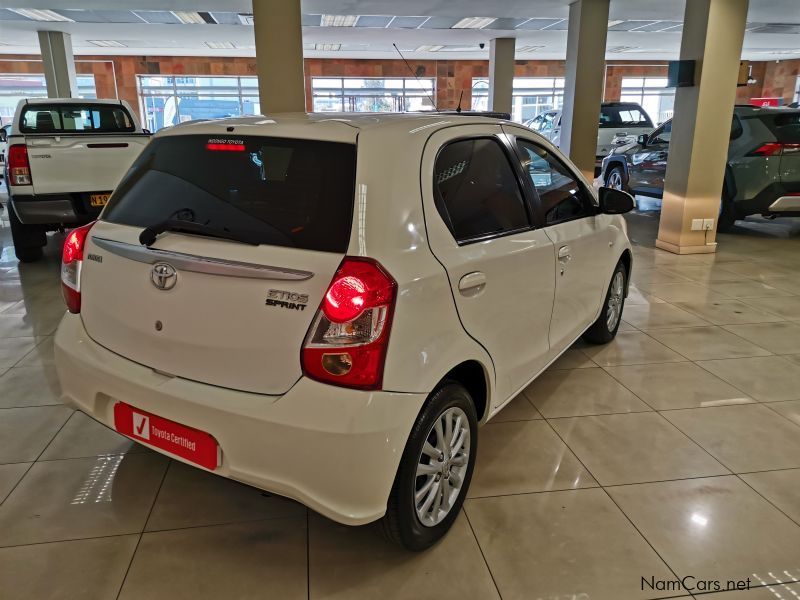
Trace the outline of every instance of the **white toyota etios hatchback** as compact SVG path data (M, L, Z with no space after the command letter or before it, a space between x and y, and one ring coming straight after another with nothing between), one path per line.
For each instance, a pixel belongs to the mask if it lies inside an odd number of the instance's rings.
M70 232L63 250L62 283L68 310L56 334L56 360L65 402L127 436L172 458L297 500L336 521L357 526L381 519L387 536L414 551L428 547L448 530L462 506L475 464L479 425L490 419L581 335L594 344L611 341L619 326L632 260L622 214L632 208L632 198L622 192L601 188L598 201L586 181L558 150L526 127L478 116L437 114L376 116L283 115L191 123L156 134L121 182L97 222Z

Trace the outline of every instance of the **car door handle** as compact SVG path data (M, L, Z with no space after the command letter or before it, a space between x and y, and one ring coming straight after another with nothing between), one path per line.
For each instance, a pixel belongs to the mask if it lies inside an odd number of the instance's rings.
M474 293L480 291L486 284L486 277L484 273L475 271L467 274L461 277L458 286L460 292L472 292Z
M571 260L571 250L569 246L561 246L558 251L558 257L559 261L563 262L567 262Z

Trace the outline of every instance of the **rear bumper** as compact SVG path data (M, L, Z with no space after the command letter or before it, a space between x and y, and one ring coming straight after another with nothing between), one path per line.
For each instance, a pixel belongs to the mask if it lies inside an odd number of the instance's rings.
M800 182L782 182L771 184L751 199L735 200L734 205L737 215L741 217L754 214L760 214L782 216L800 216Z
M85 224L98 218L101 208L91 208L82 198L87 194L75 194L20 195L12 193L12 202L16 213L21 223L35 225L56 224L80 225Z
M375 521L385 513L386 502L410 431L427 395L384 392L366 392L335 388L302 377L289 392L279 397L241 392L163 375L115 354L94 342L87 334L79 315L66 314L55 337L56 362L64 402L113 428L114 405L121 400L136 408L212 434L221 448L221 463L213 472L299 501L331 519L351 526ZM186 461L154 447L177 460Z

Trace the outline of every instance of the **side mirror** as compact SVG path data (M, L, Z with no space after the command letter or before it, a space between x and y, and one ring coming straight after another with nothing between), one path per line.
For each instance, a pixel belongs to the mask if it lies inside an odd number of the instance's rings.
M601 213L614 215L627 213L634 208L634 200L631 195L623 191L601 186L599 190L599 208Z
M7 142L7 133L5 129L0 129L0 142Z
M637 138L637 143L643 147L647 146L648 140L648 135L646 134L640 134Z

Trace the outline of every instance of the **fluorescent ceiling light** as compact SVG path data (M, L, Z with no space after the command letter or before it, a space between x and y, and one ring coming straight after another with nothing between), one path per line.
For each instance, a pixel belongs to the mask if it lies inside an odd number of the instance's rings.
M463 19L462 19L453 25L452 28L459 29L481 29L494 22L497 18L483 17L468 17Z
M102 47L127 47L127 45L119 41L113 40L86 40L91 44Z
M322 14L321 25L323 27L354 27L358 19L358 15L332 15Z
M442 45L423 45L416 48L415 52L436 52L441 51L444 46Z
M622 53L629 52L642 49L641 47L635 46L626 46L624 45L620 46L609 47L606 52L613 53Z
M609 20L607 25L609 28L620 24L624 22L624 20Z
M337 43L319 43L315 45L314 49L318 51L339 51L341 48L341 44Z
M51 10L43 9L15 9L7 9L27 18L38 21L61 22L74 22L73 20Z
M184 24L216 24L216 22L209 13L202 13L195 11L171 11L173 15L177 18Z
M514 50L517 52L533 52L541 49L545 47L544 45L528 45L524 46L518 47Z
M207 41L204 42L206 46L212 49L234 49L237 47L233 42L227 41Z
M249 13L239 13L238 18L242 25L252 26L254 23L254 19L253 14Z

